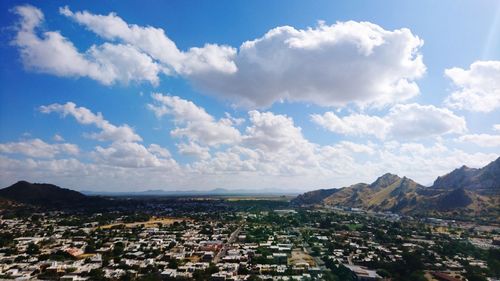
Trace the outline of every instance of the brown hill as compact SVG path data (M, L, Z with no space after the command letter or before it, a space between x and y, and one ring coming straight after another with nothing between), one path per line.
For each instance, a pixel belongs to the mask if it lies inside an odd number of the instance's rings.
M386 173L370 184L360 183L342 188L307 192L293 200L294 204L305 205L311 204L349 208L359 208L374 211L388 211L406 214L413 214L450 213L467 216L487 216L491 218L500 218L500 157L481 169L474 169L464 166L436 179L434 185L430 187L423 186L408 178Z
M416 205L416 201L419 196L416 191L425 187L406 177L402 178L396 175L390 174L385 174L369 185L362 183L343 188L339 191L327 197L323 200L324 204L333 206L352 207L376 211L391 211L395 212L412 210Z
M466 166L456 169L449 173L436 179L432 187L436 189L452 189L463 188L467 190L475 190L484 193L500 193L500 156L498 159L490 163L486 166L480 169L470 168Z

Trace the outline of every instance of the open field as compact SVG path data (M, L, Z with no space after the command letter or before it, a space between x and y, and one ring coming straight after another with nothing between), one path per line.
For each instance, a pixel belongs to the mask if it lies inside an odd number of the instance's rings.
M263 200L268 201L281 201L288 202L294 198L296 197L294 196L269 196L265 195L259 196L247 196L241 195L243 196L220 196L220 198L224 199L231 202L238 201L259 201Z
M170 225L176 222L189 221L189 219L179 218L156 218L154 217L147 221L138 222L126 223L115 223L96 227L99 229L109 229L114 227L123 225L124 226L128 228L132 228L136 227L140 225L144 225L144 227L153 227L159 225L157 224L166 225Z
M288 264L291 265L297 265L305 263L309 264L310 268L316 266L316 262L315 262L313 257L303 251L299 249L295 249L291 251L291 255L288 260Z
M96 255L92 253L90 254L82 254L76 257L79 259L83 259L90 258Z

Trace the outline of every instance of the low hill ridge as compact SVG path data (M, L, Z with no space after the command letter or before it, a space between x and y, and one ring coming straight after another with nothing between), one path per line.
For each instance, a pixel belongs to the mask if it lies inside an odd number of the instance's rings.
M26 204L53 207L60 207L81 206L102 199L90 197L76 191L60 187L52 184L40 183L30 183L26 181L18 181L18 182L6 188L0 189L0 197L6 199L17 202Z

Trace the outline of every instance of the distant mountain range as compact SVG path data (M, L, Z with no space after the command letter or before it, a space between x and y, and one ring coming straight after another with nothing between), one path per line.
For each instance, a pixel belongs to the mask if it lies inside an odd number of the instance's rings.
M83 194L88 195L111 196L178 196L237 196L266 195L291 195L295 196L299 194L296 192L290 192L279 190L274 189L268 190L247 190L245 189L229 190L221 188L215 188L217 189L205 190L184 190L186 191L178 190L164 190L158 189L134 192L106 192L86 191L82 191Z
M324 189L307 192L296 197L291 203L298 205L316 205L355 208L376 211L388 211L405 214L442 213L463 213L478 216L483 215L500 217L500 157L481 169L475 169L464 166L436 179L433 185L429 187L423 186L408 178L388 173L383 175L371 184L361 183L337 189Z
M332 206L348 208L360 208L373 211L388 211L405 214L452 214L456 216L491 217L497 221L500 216L500 157L483 168L475 169L464 166L436 179L432 186L426 187L406 177L401 177L388 173L381 176L371 184L359 183L347 187L315 190L301 194L292 200L292 204L306 206ZM281 195L287 192L273 191L266 192L258 191L215 189L207 191L176 191L150 190L142 192L116 193L98 193L86 192L82 193L50 184L34 183L20 181L8 187L0 189L0 206L9 206L18 203L55 208L94 207L111 206L119 203L94 195L115 196L212 196L224 196Z
M62 188L52 184L40 183L30 183L26 181L20 181L8 187L0 189L0 206L9 206L13 204L19 203L37 206L56 208L81 207L100 207L111 206L118 203L114 200L105 199L108 197L150 197L173 196L264 196L287 195L298 195L278 191L280 190L266 191L234 190L218 189L203 191L192 190L190 191L178 191L150 190L139 192L97 192L85 191L81 193L70 189Z

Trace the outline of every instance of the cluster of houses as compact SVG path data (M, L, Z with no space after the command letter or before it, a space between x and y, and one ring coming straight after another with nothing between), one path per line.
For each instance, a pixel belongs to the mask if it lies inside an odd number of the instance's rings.
M304 228L292 226L285 228L244 222L250 218L255 220L260 214L241 213L241 221L224 222L207 220L188 220L165 223L131 225L116 223L110 226L100 226L97 222L74 226L62 225L57 216L35 222L19 219L1 219L0 278L20 280L91 280L96 273L110 280L118 280L124 276L137 277L153 272L164 280L189 279L199 278L201 273L208 280L248 280L252 275L264 280L321 280L324 273L330 270L325 264L325 259L331 261L337 266L345 266L357 280L382 280L382 276L369 266L375 262L396 262L402 259L403 252L423 249L435 256L435 262L426 266L440 272L461 271L464 258L471 264L483 268L487 267L486 262L465 256L443 257L430 250L436 240L413 233L406 237L398 237L398 242L381 243L370 231L354 230L326 231L314 225L307 226L308 238L303 237ZM253 235L260 226L270 234L257 239ZM286 216L296 213L282 211L279 215ZM484 237L474 242L483 244L487 242ZM356 222L346 220L345 224L355 224Z

